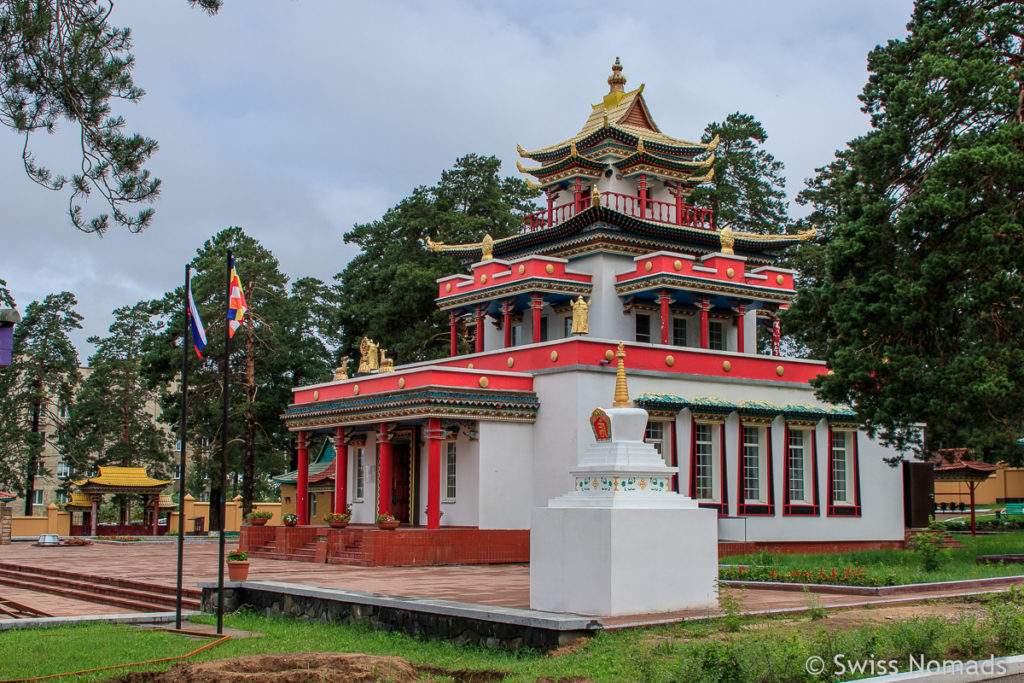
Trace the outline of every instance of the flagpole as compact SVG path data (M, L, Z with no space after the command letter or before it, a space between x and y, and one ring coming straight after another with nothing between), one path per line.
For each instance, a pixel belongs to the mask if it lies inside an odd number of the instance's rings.
M223 407L221 431L222 435L220 474L220 499L217 503L220 510L220 522L218 580L217 628L217 635L223 635L224 585L226 513L226 470L227 464L226 451L228 443L227 426L228 421L229 391L230 322L225 316L225 348L223 366ZM226 271L226 306L230 310L231 288L231 271L232 253L230 248L227 252Z
M175 628L181 630L183 569L184 527L185 523L184 514L184 506L186 490L187 411L188 369L189 346L191 339L191 314L189 309L190 293L190 265L185 265L184 319L185 323L183 341L182 388L182 398L180 432L180 454L178 520L178 537L176 579L176 597Z

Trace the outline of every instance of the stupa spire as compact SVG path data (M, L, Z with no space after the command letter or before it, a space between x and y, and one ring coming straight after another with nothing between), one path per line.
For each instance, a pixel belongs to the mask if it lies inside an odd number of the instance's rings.
M623 68L618 57L617 56L612 67L612 75L608 76L608 81L610 88L609 93L623 93L626 79L621 73Z
M629 398L627 384L624 361L626 354L624 347L624 343L620 341L616 355L618 361L615 388L613 400L613 407L630 407L631 403Z

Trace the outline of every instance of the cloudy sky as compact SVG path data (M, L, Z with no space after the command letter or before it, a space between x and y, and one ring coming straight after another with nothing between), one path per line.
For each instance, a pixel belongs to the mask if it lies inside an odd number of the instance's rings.
M91 351L85 337L105 334L114 308L161 295L181 283L183 268L206 239L224 227L239 225L273 251L292 279L308 275L330 280L355 253L341 238L353 224L374 220L418 185L431 184L458 157L469 152L498 155L507 174L515 174L516 142L533 149L571 137L606 91L611 62L619 55L630 90L641 83L656 123L670 136L697 140L706 124L737 110L757 116L769 133L768 150L785 163L789 197L847 141L867 130L856 99L866 79L866 53L876 45L905 35L911 0L749 0L630 2L472 2L465 0L351 2L340 0L228 0L215 18L190 9L184 0L121 1L112 23L133 28L136 83L148 92L144 100L125 109L129 129L157 139L161 145L149 168L164 181L152 227L136 236L114 226L103 239L77 232L67 220L65 195L39 189L23 175L20 137L0 129L0 182L5 190L0 225L0 279L6 279L20 309L54 291L69 290L78 296L85 329L73 337L84 362ZM40 161L70 174L76 140L67 129L38 145Z

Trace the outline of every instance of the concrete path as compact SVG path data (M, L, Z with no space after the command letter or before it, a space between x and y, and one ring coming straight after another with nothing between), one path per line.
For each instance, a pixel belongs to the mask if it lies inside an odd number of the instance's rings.
M524 609L529 609L529 568L526 564L425 567L382 567L368 568L253 558L248 579L255 581L276 581L402 597L429 598ZM144 582L174 586L176 579L176 544L153 543L124 545L98 544L81 547L39 547L24 542L0 547L0 561L34 566L56 568L97 576L128 578ZM108 607L45 594L19 590L0 585L0 596L55 615L107 614L118 611ZM826 607L855 606L912 602L995 590L995 589L962 591L935 590L908 596L855 596L824 592L815 594L817 604ZM809 607L808 598L801 592L752 589L737 589L744 612L800 610ZM218 550L216 543L185 545L184 586L193 588L202 582L216 582ZM609 627L656 623L711 615L706 609L601 619Z

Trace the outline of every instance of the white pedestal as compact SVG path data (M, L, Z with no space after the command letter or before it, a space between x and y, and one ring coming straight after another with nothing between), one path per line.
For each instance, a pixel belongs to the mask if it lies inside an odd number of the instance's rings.
M531 528L530 608L540 610L606 616L663 612L676 610L717 607L718 536L716 511L694 507L630 508L588 507L548 507L533 509Z

